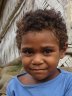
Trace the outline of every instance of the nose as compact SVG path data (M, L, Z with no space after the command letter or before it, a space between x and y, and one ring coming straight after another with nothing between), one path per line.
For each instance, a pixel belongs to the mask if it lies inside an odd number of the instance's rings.
M40 65L44 63L42 56L43 55L37 54L33 57L32 62L32 64L35 65Z

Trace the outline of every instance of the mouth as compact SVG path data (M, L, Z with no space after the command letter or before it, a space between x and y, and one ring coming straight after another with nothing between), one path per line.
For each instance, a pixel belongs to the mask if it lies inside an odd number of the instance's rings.
M46 69L30 69L33 70L48 70Z
M30 70L35 71L44 71L49 69L47 68L43 69L35 68L34 69L30 68Z

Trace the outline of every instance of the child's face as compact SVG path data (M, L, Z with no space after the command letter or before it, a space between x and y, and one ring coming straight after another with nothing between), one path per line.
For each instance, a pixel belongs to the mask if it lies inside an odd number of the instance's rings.
M51 33L50 32L49 30L42 30L42 32L36 33L32 32L28 33L27 34L23 36L22 40L21 49L21 56L22 62L24 66L24 68L34 79L38 80L42 80L48 78L48 80L53 78L59 74L57 68L58 63L60 58L62 58L64 53L62 50L59 50L59 45L58 41L55 36Z

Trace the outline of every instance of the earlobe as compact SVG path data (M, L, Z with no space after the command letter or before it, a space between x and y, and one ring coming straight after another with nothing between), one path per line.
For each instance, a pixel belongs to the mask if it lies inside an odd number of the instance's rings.
M63 58L65 55L66 51L62 50L61 49L60 59L64 59Z
M64 55L65 56L67 48L68 48L68 43L65 43L65 45L61 51L60 58L61 59L63 59Z

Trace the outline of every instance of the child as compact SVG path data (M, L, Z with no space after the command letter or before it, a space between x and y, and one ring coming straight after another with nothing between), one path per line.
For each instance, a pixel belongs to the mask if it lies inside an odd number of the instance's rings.
M22 74L18 75L11 79L7 87L7 93L6 91L7 96L72 96L72 73L57 68L57 67L59 60L63 58L65 54L67 47L68 44L67 43L68 39L66 26L64 21L62 17L61 16L60 12L55 12L55 10L54 9L48 10L43 10L39 9L35 11L31 11L25 14L25 15L22 19L18 24L17 36L16 37L18 49L20 50L22 63L26 72Z

